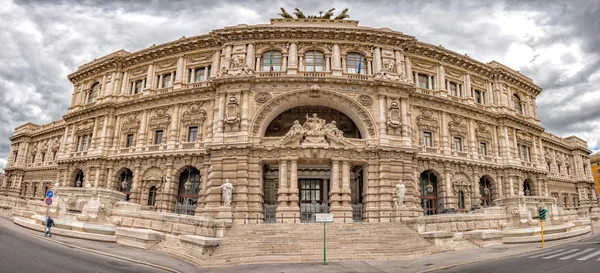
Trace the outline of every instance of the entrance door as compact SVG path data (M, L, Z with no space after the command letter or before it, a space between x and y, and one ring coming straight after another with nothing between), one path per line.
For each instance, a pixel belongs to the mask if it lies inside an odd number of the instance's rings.
M299 182L300 194L300 203L312 203L312 200L315 200L317 204L322 204L323 184L323 179L299 179L298 184Z
M300 179L298 180L300 192L300 212L301 222L314 222L316 213L328 213L327 204L322 204L323 196L324 192L322 179Z

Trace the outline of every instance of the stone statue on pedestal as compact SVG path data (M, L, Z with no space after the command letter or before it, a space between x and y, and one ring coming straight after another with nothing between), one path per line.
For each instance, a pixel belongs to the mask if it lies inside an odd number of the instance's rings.
M232 196L233 190L234 192L233 186L229 181L229 179L226 179L226 182L219 187L222 189L222 200L223 206L230 207L231 205L232 200Z
M394 199L394 204L396 207L400 207L404 206L404 204L406 189L404 184L401 180L400 183L397 184L394 190L394 195L393 193Z

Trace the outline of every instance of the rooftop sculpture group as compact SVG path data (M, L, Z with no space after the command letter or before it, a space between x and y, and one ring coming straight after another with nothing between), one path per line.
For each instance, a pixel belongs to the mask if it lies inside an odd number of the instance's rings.
M346 8L337 16L332 19L334 8L332 8L326 12L324 14L323 11L319 11L319 15L313 15L305 16L304 13L297 8L294 9L297 11L292 14L296 15L296 19L323 19L338 20L342 20L349 17L350 16L345 13L349 10ZM291 15L282 7L280 8L282 12L278 14L284 18L291 19L293 19L292 15Z

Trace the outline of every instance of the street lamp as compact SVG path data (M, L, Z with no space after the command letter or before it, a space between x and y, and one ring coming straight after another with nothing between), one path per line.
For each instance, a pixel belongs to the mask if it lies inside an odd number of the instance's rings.
M484 196L487 198L484 201L484 205L487 206L488 206L488 202L489 198L490 190L487 186L486 184L483 190Z
M163 206L164 194L165 181L166 183L165 178L165 176L163 176L162 179L162 184L161 195L161 199L160 212L164 211L163 210Z
M187 194L191 188L192 187L192 183L190 182L190 178L191 172L189 167L187 168L188 174L188 178L186 182L184 184L185 193ZM185 210L185 214L187 215L188 209L189 197L186 197L184 203Z
M128 187L128 184L130 184L126 181L127 173L126 171L123 179L121 183L122 192L125 193ZM126 202L128 198L128 197L126 194L125 199Z
M430 180L429 179L427 186L426 184L426 189L428 193L432 193L433 191L433 185L432 185Z

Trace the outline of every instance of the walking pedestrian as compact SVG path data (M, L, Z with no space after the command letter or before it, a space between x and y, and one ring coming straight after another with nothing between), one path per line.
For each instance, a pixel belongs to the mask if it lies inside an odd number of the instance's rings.
M47 235L50 237L52 236L51 231L51 227L55 226L55 225L53 220L49 215L46 222L46 228L44 234L44 236L48 236Z

